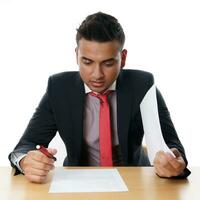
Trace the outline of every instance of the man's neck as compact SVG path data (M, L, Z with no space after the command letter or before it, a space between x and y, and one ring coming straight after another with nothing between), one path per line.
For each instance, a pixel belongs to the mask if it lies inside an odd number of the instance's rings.
M112 84L111 86L110 84L110 87L106 89L103 93L107 91L108 90L116 90L116 82L115 80ZM90 92L91 92L98 93L94 91L93 91L84 83L85 92L86 94Z

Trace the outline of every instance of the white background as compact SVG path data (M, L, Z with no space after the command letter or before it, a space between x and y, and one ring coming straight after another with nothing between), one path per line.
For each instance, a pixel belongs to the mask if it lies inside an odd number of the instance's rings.
M97 0L70 1L64 0L36 0L32 1L28 0L0 0L0 122L1 126L0 133L0 166L9 165L7 156L17 143L24 131L33 113L46 89L48 77L53 74L63 71L78 70L75 60L75 39L76 29L87 15L100 11L106 12L118 18L123 27L126 34L126 41L125 46L128 50L128 55L126 68L147 70L154 74L156 84L161 91L164 97L171 114L172 119L186 151L190 166L200 166L199 133L200 94L199 90L200 80L198 67L200 67L200 2L197 0L138 0L138 1ZM65 154L64 146L59 137L57 136L50 145L58 149L58 165L61 165Z

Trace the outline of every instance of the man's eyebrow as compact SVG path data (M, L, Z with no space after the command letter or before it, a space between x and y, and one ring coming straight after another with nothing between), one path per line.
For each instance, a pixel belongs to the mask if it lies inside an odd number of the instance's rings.
M113 58L111 58L101 61L104 62L115 61L117 59Z
M83 57L80 58L87 60L92 61L93 61L93 60L83 56Z
M115 58L109 58L100 62L105 62L114 61L117 59ZM84 56L82 56L81 59L88 60L92 62L93 62L93 60Z

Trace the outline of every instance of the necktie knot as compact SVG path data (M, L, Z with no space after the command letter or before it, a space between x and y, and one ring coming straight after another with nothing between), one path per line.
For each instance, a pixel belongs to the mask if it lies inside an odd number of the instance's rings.
M105 93L101 94L97 94L93 92L92 92L89 94L96 97L101 100L99 101L102 103L104 103L108 101L108 97L111 92L112 94L112 91L110 90L106 91Z

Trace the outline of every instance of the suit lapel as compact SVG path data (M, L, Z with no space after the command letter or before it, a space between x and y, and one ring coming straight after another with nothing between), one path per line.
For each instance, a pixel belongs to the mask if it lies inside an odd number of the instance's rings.
M117 94L117 125L119 142L121 150L123 157L125 163L127 163L128 155L128 134L130 122L131 114L132 103L132 99L131 90L127 87L129 86L127 80L126 81L123 77L123 73L121 72L117 80L116 90Z
M74 142L75 145L73 149L76 154L77 162L81 161L80 160L81 151L83 135L83 119L85 95L84 85L83 82L80 77L79 73L77 73L74 84L72 88L71 96L70 97L71 101L72 115L73 134Z

